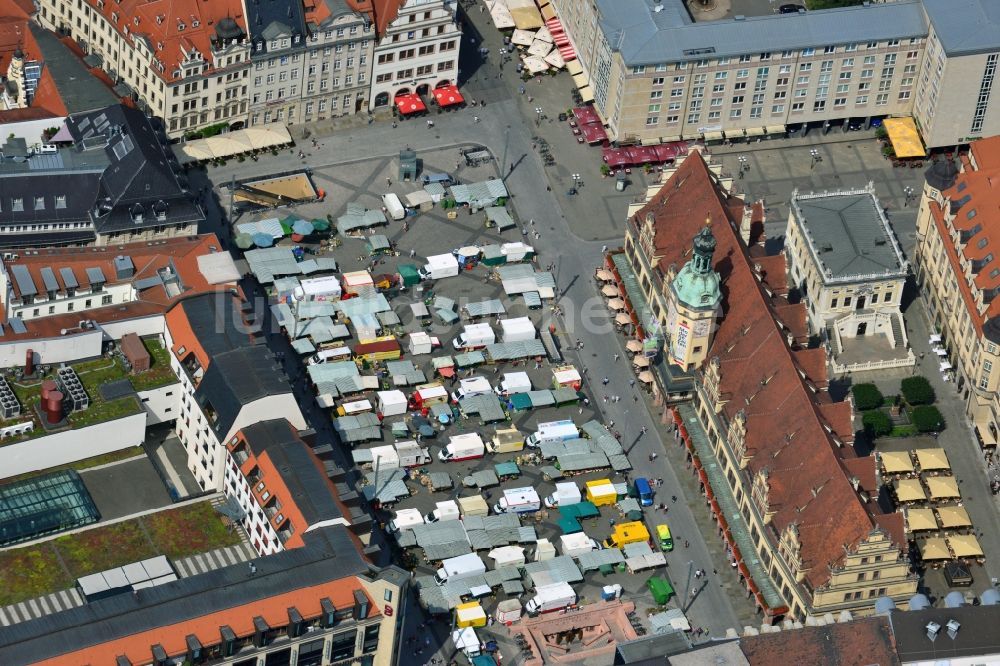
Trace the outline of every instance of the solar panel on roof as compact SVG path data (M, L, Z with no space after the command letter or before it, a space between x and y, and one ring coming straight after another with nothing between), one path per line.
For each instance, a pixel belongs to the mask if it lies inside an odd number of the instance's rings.
M53 269L49 267L43 267L40 271L46 292L55 292L59 290L59 285L55 277Z
M20 265L15 265L11 267L11 272L17 284L22 297L34 295L38 293L32 278L26 266Z
M72 268L68 267L60 268L60 275L66 288L77 288L79 285Z
M106 279L101 268L99 267L86 268L86 273L88 280L91 284L100 283L105 283Z

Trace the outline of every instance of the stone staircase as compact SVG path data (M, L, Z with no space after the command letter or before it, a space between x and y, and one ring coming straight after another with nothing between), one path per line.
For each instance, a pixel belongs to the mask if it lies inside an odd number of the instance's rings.
M906 345L906 340L902 325L902 315L896 314L891 315L891 328L895 343L894 348L904 348Z
M833 324L829 324L826 328L827 340L830 347L831 356L834 358L838 357L842 351L838 342L836 331Z

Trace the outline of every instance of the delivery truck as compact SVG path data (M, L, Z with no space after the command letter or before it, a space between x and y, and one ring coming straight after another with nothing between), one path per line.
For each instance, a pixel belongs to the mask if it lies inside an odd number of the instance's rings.
M458 520L460 519L460 511L457 502L453 500L447 500L445 501L440 501L436 503L436 508L429 513L424 518L424 522L428 524L439 522L444 522Z
M572 420L567 419L559 421L540 423L536 432L530 435L526 440L526 445L530 447L535 448L544 442L556 442L579 438L579 430Z
M536 339L536 330L534 325L528 317L520 317L518 318L504 319L499 322L501 329L501 338L503 343L517 342Z
M444 278L457 276L459 272L459 266L455 255L447 254L428 256L426 264L418 271L423 280L436 280Z
M398 459L400 467L408 468L421 466L431 463L431 458L427 450L411 439L406 441L397 442L394 446Z
M488 323L466 324L462 331L454 339L452 343L454 348L458 350L469 350L482 348L495 343L496 339L494 331Z
M383 205L386 209L388 215L394 220L401 220L405 218L406 213L401 201L396 193L388 193L382 196Z
M485 564L478 554L473 553L463 555L443 560L441 568L437 570L435 576L437 584L441 585L449 581L460 580L476 576L483 575L487 569Z
M424 524L424 519L419 510L414 508L409 509L403 509L396 512L394 517L389 523L388 527L393 534L397 534L416 525Z
M613 483L607 479L596 480L585 482L585 498L596 506L600 506L614 504L617 500L618 495Z
M485 516L489 515L489 507L485 499L480 495L470 495L472 496L461 497L457 500L460 508L462 519L470 517L481 516Z
M532 389L531 381L527 373L523 372L512 372L504 374L500 383L496 386L495 391L499 397L504 397L516 393L530 392Z
M476 433L466 433L457 435L451 437L449 442L446 447L441 450L438 455L439 459L444 462L456 462L484 457L485 451L485 445L480 436Z
M523 487L519 488L505 489L502 496L494 507L494 512L498 514L507 513L513 513L520 514L538 511L541 507L540 500L536 490L531 487Z
M547 508L565 507L574 504L580 503L582 499L581 493L579 488L575 482L557 482L554 493L545 498L544 503Z
M597 541L581 532L570 534L565 534L560 536L560 547L562 555L575 558L590 552L601 549Z
M494 436L488 446L491 453L503 453L518 452L523 450L524 442L523 434L514 426L502 429L498 428L495 432Z
M465 378L460 380L459 386L451 395L452 400L457 403L463 399L471 396L489 394L493 391L493 388L486 378L478 376Z
M337 346L319 350L308 358L307 365L313 365L349 359L352 355L352 350L347 346L341 343Z
M605 540L604 545L608 548L621 548L631 543L648 542L650 539L650 535L644 523L638 521L616 524L611 535Z
M526 603L525 610L532 615L556 611L566 608L575 604L577 599L575 592L568 582L560 582L536 587L536 595Z

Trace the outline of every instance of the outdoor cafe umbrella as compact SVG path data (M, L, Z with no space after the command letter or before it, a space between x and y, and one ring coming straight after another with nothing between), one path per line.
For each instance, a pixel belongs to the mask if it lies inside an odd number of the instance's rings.
M637 367L647 367L651 364L648 358L644 356L636 356L633 360L633 364Z
M608 303L609 307L614 310L623 310L625 307L625 303L622 299L618 298L612 298Z
M644 383L652 383L654 380L654 375L648 371L644 371L638 374L638 379Z
M618 288L612 285L605 285L601 290L603 295L610 298L614 297L618 297L620 294Z
M252 235L248 233L239 233L234 237L234 242L238 248L243 249L247 249L254 245L254 240Z
M252 243L262 248L272 247L274 244L274 238L270 234L262 233L256 233L251 236Z
M305 236L309 235L314 231L314 227L312 223L304 219L300 219L295 221L292 228L294 234Z
M316 218L311 221L314 231L320 231L318 232L328 231L331 226L328 220L324 218Z
M637 353L642 351L643 347L642 342L638 340L633 339L626 342L626 349L631 352Z
M632 323L632 320L630 316L623 312L619 312L616 316L615 320L616 324L624 326Z
M610 281L614 280L614 275L609 270L603 269L599 269L595 275L596 279L602 281Z

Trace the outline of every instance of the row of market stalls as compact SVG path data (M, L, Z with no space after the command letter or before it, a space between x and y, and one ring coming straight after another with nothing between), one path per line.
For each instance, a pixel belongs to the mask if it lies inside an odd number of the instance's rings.
M245 250L255 246L259 248L269 248L283 238L288 237L295 242L301 242L311 235L318 232L328 232L330 228L330 222L324 218L309 220L293 215L289 215L283 218L271 217L249 222L237 224L234 242L239 248Z
M623 169L626 173L630 173L631 168L653 165L671 164L679 156L687 154L689 148L685 142L676 142L645 146L635 146L623 148L604 147L602 151L602 161L613 170Z
M283 123L271 123L223 133L207 138L184 141L173 148L178 160L182 165L196 163L201 163L255 153L261 151L289 145L294 141Z
M567 63L577 58L575 51L553 8L547 0L537 3L533 0L486 0L493 21L498 30L505 33L507 42L518 49L521 62L519 69L533 76L551 70L562 70Z

